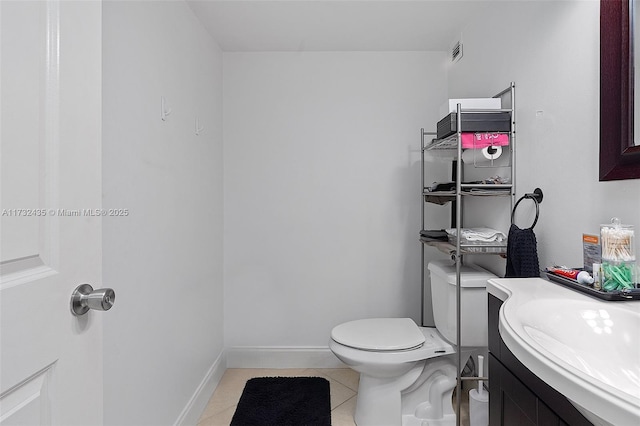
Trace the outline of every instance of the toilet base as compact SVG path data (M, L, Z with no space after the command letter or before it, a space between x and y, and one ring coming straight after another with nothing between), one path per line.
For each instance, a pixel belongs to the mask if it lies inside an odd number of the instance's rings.
M421 419L416 417L412 415L402 415L402 426L456 426L456 418L455 413L451 415L447 415L440 419Z
M372 377L361 373L359 388L354 419L358 426L455 426L456 418L452 404L452 394L456 384L457 369L455 363L455 353L422 361L415 364L411 370L399 378L389 379Z

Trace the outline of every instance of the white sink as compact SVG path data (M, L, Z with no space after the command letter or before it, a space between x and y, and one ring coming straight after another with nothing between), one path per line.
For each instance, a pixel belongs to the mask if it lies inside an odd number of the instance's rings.
M640 301L618 302L602 301L538 278L526 279L491 279L487 288L490 293L505 301L500 311L499 331L506 345L523 364L544 381L567 397L571 403L595 425L610 425L615 426L640 424Z

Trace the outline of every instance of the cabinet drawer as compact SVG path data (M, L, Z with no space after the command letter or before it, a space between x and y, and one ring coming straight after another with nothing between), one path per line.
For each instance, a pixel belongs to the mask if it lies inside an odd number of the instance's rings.
M498 361L494 356L490 354L489 358L490 390L490 426L509 426L513 425L526 426L560 426L565 424L544 402Z

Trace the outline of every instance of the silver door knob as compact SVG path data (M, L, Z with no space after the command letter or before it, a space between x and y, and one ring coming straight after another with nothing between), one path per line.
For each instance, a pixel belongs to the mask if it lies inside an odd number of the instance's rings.
M114 290L110 288L106 288L94 290L92 286L88 284L81 284L72 293L70 306L73 315L78 316L84 315L91 309L102 311L107 311L112 307L115 301L115 294Z

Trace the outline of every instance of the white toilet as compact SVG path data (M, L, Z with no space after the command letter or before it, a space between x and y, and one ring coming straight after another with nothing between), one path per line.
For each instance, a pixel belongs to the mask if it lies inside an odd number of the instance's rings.
M360 379L355 416L357 426L444 426L455 425L455 415L452 402L452 394L456 384L456 354L453 346L456 342L456 275L455 264L450 261L433 261L427 266L430 271L432 303L436 328L418 326L410 318L380 318L356 320L341 324L332 329L329 347L339 359L360 374ZM461 270L461 301L462 317L461 328L463 365L473 350L487 347L487 305L486 280L497 277L475 265L464 265Z

